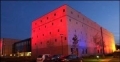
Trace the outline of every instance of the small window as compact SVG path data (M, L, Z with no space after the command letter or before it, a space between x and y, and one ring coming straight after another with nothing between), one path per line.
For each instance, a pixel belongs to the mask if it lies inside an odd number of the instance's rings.
M78 17L79 19L79 14Z
M56 16L56 13L53 15Z
M57 42L57 39L55 39L55 42Z
M44 37L44 34L43 35Z
M36 46L36 43L35 44Z
M58 31L59 33L59 28Z
M41 42L40 42L41 44L43 43Z
M42 20L41 21L42 23Z
M76 33L76 30L75 31Z
M40 31L40 28L39 29Z
M66 41L66 36L65 39Z
M71 21L71 19L68 20Z
M62 22L62 18L60 21Z
M84 49L82 49L82 54L84 54Z
M84 21L84 18L83 19Z
M72 14L73 14L72 10L71 13Z
M47 18L48 20L48 17Z
M51 35L51 32L50 33Z
M78 22L75 23L78 24Z
M52 24L53 26L53 23Z
M46 26L45 27L46 29Z
M81 33L82 35L82 32Z
M37 37L38 39L38 34Z
M65 12L65 9L63 9L63 12Z
M86 50L86 55L87 53L87 48Z

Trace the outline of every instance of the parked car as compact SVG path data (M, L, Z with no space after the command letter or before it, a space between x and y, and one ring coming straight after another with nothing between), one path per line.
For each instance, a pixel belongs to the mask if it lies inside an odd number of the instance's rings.
M57 55L53 55L51 58L52 62L60 62L60 59L64 58L63 57L63 55L59 54Z
M36 62L50 62L51 61L50 54L42 54L44 55L39 55L37 58Z
M82 58L77 57L79 56L73 55L67 55L69 56L65 56L65 57L61 59L61 62L82 62Z

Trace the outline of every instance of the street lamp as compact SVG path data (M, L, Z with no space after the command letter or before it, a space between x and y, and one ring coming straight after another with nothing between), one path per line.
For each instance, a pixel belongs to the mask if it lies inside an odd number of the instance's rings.
M62 48L62 56L63 54L63 41L62 40L63 34L60 34L61 38L61 42Z

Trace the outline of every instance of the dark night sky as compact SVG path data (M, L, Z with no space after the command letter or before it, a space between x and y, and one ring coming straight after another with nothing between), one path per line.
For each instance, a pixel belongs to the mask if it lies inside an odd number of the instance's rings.
M83 14L89 18L96 22L100 25L108 30L113 33L115 37L116 43L119 43L119 19L120 21L119 16L119 2L117 1L95 1L97 2L93 1L2 1L1 4L1 37L4 38L8 38L21 39L25 39L30 37L31 35L31 22L37 18L51 11L64 4L68 4L70 6Z

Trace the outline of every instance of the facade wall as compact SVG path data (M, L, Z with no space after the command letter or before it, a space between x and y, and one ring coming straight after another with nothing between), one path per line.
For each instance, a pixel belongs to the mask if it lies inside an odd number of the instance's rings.
M97 54L101 54L102 53L101 49L102 51L102 46L96 44L93 37L95 37L99 39L96 41L100 41L101 44L103 42L99 40L101 40L101 33L100 26L96 23L92 21L88 18L83 15L79 12L78 12L70 7L67 7L67 19L68 33L68 37L69 41L68 41L70 46L69 46L69 50L72 50L70 48L74 48L72 47L73 43L73 42L72 38L75 36L73 35L77 35L79 41L78 42L78 48L77 46L78 50L78 55L81 55L79 56L84 55L92 55L96 53ZM99 53L98 51L99 49Z
M114 39L113 34L107 31L104 31L104 28L101 32L101 26L99 25L95 22L85 16L79 12L66 5L64 5L47 14L37 19L32 22L32 55L35 56L39 55L40 54L65 54L63 55L71 54L75 54L79 56L94 55L98 54L102 54L103 52L103 40L106 46L107 45L109 45L105 48L104 48L106 53L108 53L112 52L115 44L114 43ZM75 44L73 43L75 43L73 39L76 35L77 39L77 43ZM112 37L108 37L109 34ZM108 44L108 41L112 43L110 43ZM76 51L74 51L75 49L73 48L76 48ZM108 35L105 34L107 33ZM113 48L110 47L112 46ZM103 35L103 39L102 38Z
M40 54L66 54L66 55L68 54L67 39L67 31L66 26L67 28L66 21L66 16L65 18L66 10L66 6L63 6L45 15L40 18L39 18L36 20L32 22L32 54L34 57ZM64 52L63 50L64 48Z
M2 46L1 50L2 48L1 53L2 51L1 55L4 56L10 56L11 55L13 51L13 47L12 46L14 43L20 41L16 39L5 38L1 38L2 40Z

